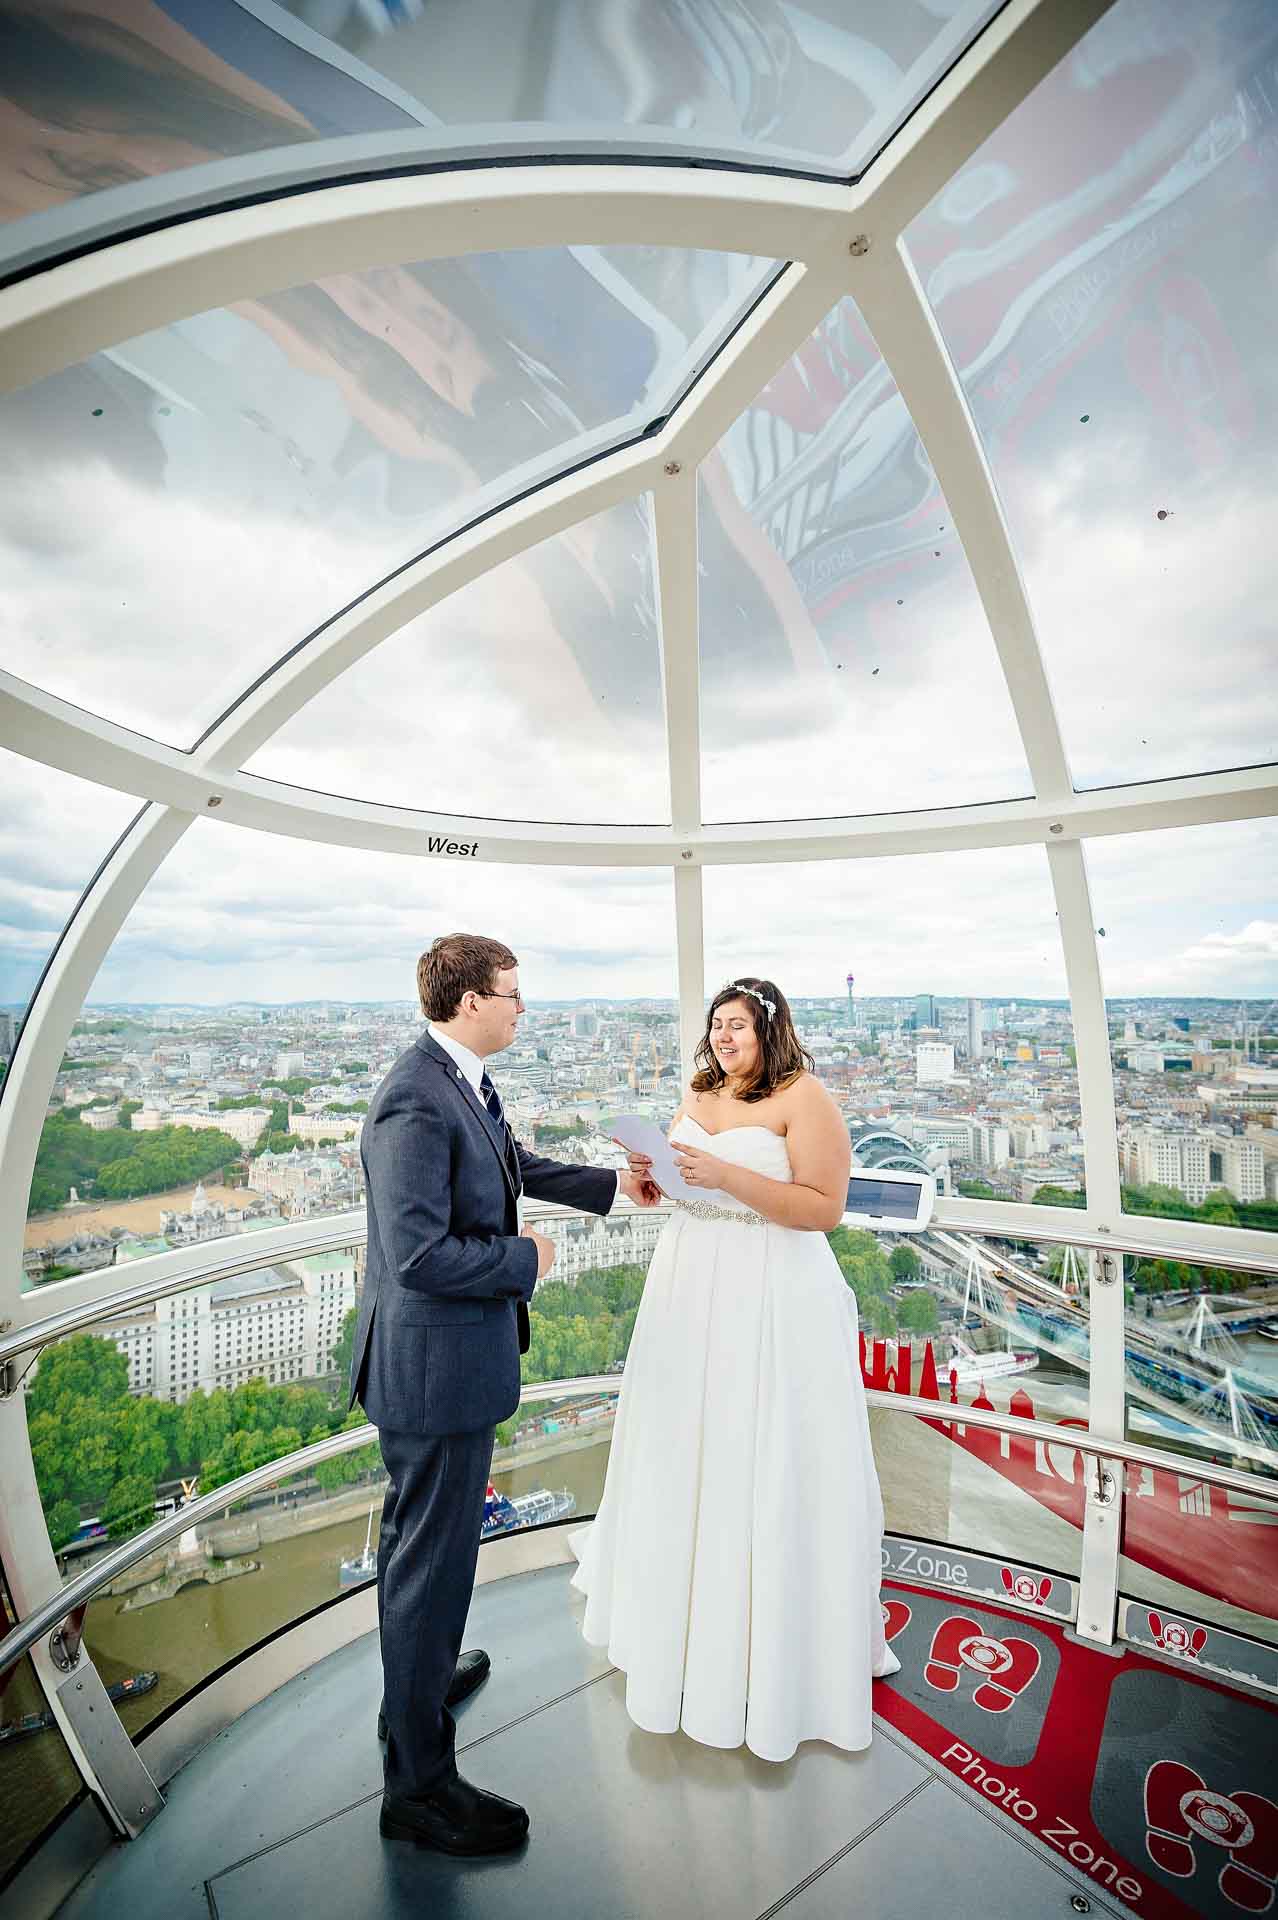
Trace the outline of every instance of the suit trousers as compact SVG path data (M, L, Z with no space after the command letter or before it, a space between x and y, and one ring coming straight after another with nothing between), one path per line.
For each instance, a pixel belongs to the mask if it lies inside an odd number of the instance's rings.
M378 1554L378 1595L387 1742L384 1767L386 1788L400 1795L424 1794L456 1773L454 1750L455 1723L444 1702L460 1651L473 1588L495 1432L491 1427L436 1437L379 1428L379 1444L390 1482L385 1498Z

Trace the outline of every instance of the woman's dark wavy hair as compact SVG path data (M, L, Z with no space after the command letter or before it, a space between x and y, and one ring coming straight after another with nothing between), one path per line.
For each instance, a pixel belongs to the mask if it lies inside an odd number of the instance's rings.
M759 1063L753 1076L737 1097L749 1103L761 1100L793 1083L805 1071L815 1071L815 1061L798 1040L788 1002L774 982L745 974L719 991L712 1001L707 1016L705 1033L694 1054L697 1070L690 1083L694 1093L713 1092L725 1084L726 1076L714 1053L710 1038L713 1016L727 1003L738 999L749 1012L760 1047ZM776 1011L771 1015L754 993L773 1003Z

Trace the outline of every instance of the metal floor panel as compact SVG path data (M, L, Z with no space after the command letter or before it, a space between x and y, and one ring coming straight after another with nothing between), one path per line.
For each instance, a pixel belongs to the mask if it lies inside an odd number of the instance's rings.
M1124 1909L1106 1905L1071 1868L1055 1866L1036 1844L1026 1843L1013 1828L968 1802L942 1778L934 1778L929 1786L848 1850L783 1906L784 1920L921 1920L922 1916L943 1915L952 1920L1015 1914L1018 1920L1065 1920L1079 1909L1070 1904L1082 1894L1094 1916L1118 1920Z
M936 1772L895 1733L878 1727L871 1749L855 1756L812 1742L783 1766L636 1729L624 1711L624 1678L579 1637L583 1598L570 1590L570 1567L552 1567L478 1588L465 1641L489 1648L494 1674L457 1713L462 1771L478 1783L530 1805L534 1834L519 1854L488 1862L457 1861L379 1838L380 1752L373 1733L381 1673L374 1635L343 1648L254 1707L183 1769L167 1787L168 1806L138 1840L110 1852L59 1910L63 1920L207 1920L237 1920L294 1905L312 1920L382 1920L427 1912L433 1920L528 1920L528 1916L757 1916L794 1906L797 1920L854 1910L860 1920L943 1911L953 1920L1004 1912L1069 1915L1069 1892L1079 1884Z
M531 1914L574 1920L687 1914L756 1916L770 1908L807 1875L932 1777L927 1770L886 1739L855 1756L813 1741L784 1765L759 1760L743 1748L725 1752L700 1745L683 1735L650 1735L633 1726L625 1712L625 1676L614 1671L482 1742L462 1770L486 1788L528 1804L534 1832L525 1848L503 1859L464 1863L378 1837L378 1796L216 1878L209 1887L218 1920L249 1920L293 1901L316 1920L358 1913L362 1920L386 1920L428 1912L434 1920L525 1920Z
M204 1881L255 1849L272 1844L381 1787L381 1749L374 1736L382 1673L376 1637L373 1633L325 1659L254 1707L178 1773L165 1789L167 1807L137 1841L112 1849L59 1909L64 1920L117 1920L122 1910L133 1920L208 1920ZM493 1659L491 1677L457 1712L459 1748L609 1669L605 1655L583 1643L565 1588L570 1569L551 1568L478 1587L472 1599L465 1645L484 1645Z

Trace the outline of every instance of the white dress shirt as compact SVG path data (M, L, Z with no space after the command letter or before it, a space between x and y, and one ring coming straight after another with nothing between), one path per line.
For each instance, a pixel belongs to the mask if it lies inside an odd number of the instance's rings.
M487 1115L488 1109L481 1090L481 1081L485 1068L484 1061L470 1049L450 1035L443 1032L433 1023L427 1022L427 1033L454 1061L460 1071L459 1077L463 1077L473 1091L477 1101ZM621 1193L620 1173L618 1173L613 1205ZM519 1201L519 1220L522 1228L523 1211L521 1194Z
M429 1035L455 1062L461 1071L461 1075L471 1087L480 1105L488 1112L481 1089L481 1081L484 1070L484 1061L470 1049L451 1036L443 1032L433 1023L428 1023L427 1030Z

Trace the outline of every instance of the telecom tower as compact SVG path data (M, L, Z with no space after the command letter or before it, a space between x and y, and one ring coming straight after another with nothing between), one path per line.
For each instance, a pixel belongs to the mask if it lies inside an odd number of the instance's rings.
M849 1022L854 1029L857 1023L856 1018L856 1011L854 995L854 976L850 971L846 977L846 983L848 1002Z

